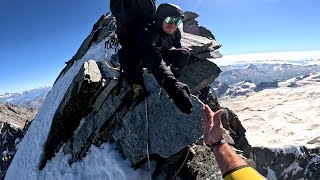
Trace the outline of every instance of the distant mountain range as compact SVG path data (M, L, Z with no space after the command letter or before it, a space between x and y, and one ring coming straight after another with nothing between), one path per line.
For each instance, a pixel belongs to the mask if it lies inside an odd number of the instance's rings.
M225 66L221 66L222 73L220 75L216 80L217 81L225 83L230 85L244 81L248 80L256 84L263 82L281 81L284 80L303 75L320 72L320 65L315 64L311 65L293 64L288 63L278 64L270 64L264 63L262 64L241 64Z
M225 66L220 67L222 72L218 78L212 83L210 85L212 89L213 93L216 97L229 96L233 97L237 96L246 95L251 92L257 92L269 88L277 88L279 82L285 81L292 78L303 79L313 74L320 72L320 65L315 64L311 65L310 64L306 65L305 61L301 61L301 64L289 64L291 63L273 64L264 63L258 64L249 63L231 65ZM292 84L287 84L288 87L292 87L296 86L295 82L290 83Z
M7 103L7 102L13 104L28 108L32 108L39 109L41 105L48 93L50 91L52 87L50 86L44 86L46 87L37 88L30 90L14 93L6 93L2 95L0 95L0 102Z

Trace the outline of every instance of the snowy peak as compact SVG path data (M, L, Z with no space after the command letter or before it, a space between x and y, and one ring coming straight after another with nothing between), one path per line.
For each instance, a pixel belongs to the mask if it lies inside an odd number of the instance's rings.
M242 69L247 70L249 70L259 72L263 71L259 68L259 67L253 64L249 64L249 65Z
M220 67L222 71L221 75L216 79L219 81L231 85L240 82L244 81L249 80L256 84L263 82L268 82L286 80L294 77L306 75L308 74L320 72L320 65L315 64L309 65L304 65L308 62L305 59L305 62L300 64L281 63L277 64L270 64L266 62L264 63L256 64L252 64L254 63L238 65L240 64Z
M320 81L320 74L318 73L313 73L311 74L303 75L291 78L292 79L278 80L266 82L253 83L252 81L248 80L239 82L232 85L226 85L228 84L222 82L216 81L210 84L213 94L217 97L227 97L246 96L256 92L256 93L262 91L266 89L274 89L286 87L295 88L310 85L318 86L318 85Z
M39 109L46 96L50 90L51 90L52 86L44 86L46 87L42 87L29 90L15 93L6 93L2 95L0 95L0 101L6 103L8 102L12 104L19 105L24 107L31 108Z

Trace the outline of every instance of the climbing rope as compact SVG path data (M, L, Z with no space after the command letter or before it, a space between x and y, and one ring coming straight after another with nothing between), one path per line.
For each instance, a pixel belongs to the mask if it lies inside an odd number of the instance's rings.
M151 169L150 157L149 150L149 130L148 117L148 113L147 98L145 98L145 114L146 126L145 131L147 132L145 132L147 137L147 141L146 150L148 162L149 174L149 179L152 180ZM188 146L188 151L186 156L182 164L178 170L170 180L172 180L176 177L183 167L184 165L185 164L190 152L190 146Z
M146 125L146 129L147 143L146 150L148 162L149 174L149 179L152 180L151 169L150 157L149 150L149 132L148 117L148 109L147 102L147 98L145 98L145 111Z
M172 178L169 179L172 180L178 175L179 171L180 172L186 161L188 156L189 156L190 148L188 145L188 151L186 156L182 164L178 170Z

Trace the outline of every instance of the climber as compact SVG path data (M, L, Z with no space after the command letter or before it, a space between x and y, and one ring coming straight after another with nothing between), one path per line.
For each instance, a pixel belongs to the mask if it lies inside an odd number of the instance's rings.
M121 65L124 71L124 75L128 82L132 87L134 92L134 96L139 96L145 94L143 83L143 75L142 68L147 67L155 77L160 86L167 91L168 94L178 108L183 112L188 114L191 113L193 106L190 97L190 91L188 86L177 79L174 74L179 75L179 70L185 66L189 58L190 54L188 50L181 47L181 34L177 27L181 22L184 16L181 8L176 5L170 4L161 4L156 11L156 15L151 17L153 5L155 5L155 1L146 0L142 1L132 1L124 3L120 5L118 4L126 0L110 0L110 9L115 16L117 21L117 34L122 48L119 50L118 55ZM131 13L135 7L142 7L144 3L143 14L133 19L131 15L129 20L123 21L124 23L119 22L118 19L120 19ZM126 11L122 9L125 8L130 9ZM176 49L172 50L170 49L174 46ZM120 14L121 12L129 12L127 13ZM171 69L167 66L171 64ZM145 11L150 10L150 12Z
M252 168L242 159L241 159L227 143L225 143L224 138L222 133L223 131L223 127L221 121L221 116L224 111L220 110L214 113L207 104L203 108L203 113L202 120L204 131L204 140L206 144L210 149L213 153L222 173L225 180L261 180L265 178Z

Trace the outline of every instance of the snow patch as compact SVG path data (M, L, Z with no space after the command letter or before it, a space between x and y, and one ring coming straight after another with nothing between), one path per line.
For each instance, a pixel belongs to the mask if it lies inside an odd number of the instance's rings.
M48 170L39 171L39 165L44 149L45 144L50 130L53 117L73 79L85 62L91 59L98 61L104 62L105 58L104 49L106 38L98 44L93 44L87 52L81 59L74 61L74 65L59 78L49 93L21 143L18 144L19 148L7 172L5 179L11 180L28 179L108 179L131 179L145 179L145 173L141 170L134 171L126 160L120 160L118 151L113 151L110 145L105 144L100 147L91 147L91 151L83 161L75 164L70 169L68 162L70 155L65 155L62 153L58 153L57 156L50 161L45 168ZM115 50L106 50L109 55L113 54Z
M300 167L298 162L293 162L290 166L284 169L282 174L281 175L285 178L283 179L287 179L288 178L288 174L294 175L298 172L304 169Z
M267 174L267 179L270 180L277 180L277 177L274 171L268 166L267 169L268 173Z
M105 143L99 147L92 145L87 154L85 158L81 161L75 162L70 167L69 162L71 155L66 155L61 152L57 153L53 159L49 161L46 167L40 172L39 179L54 180L58 179L63 180L75 179L98 180L110 180L117 179L122 180L126 179L135 180L140 180L148 179L148 172L140 169L136 170L130 167L130 162L128 159L124 159L117 150L117 145L113 144Z

